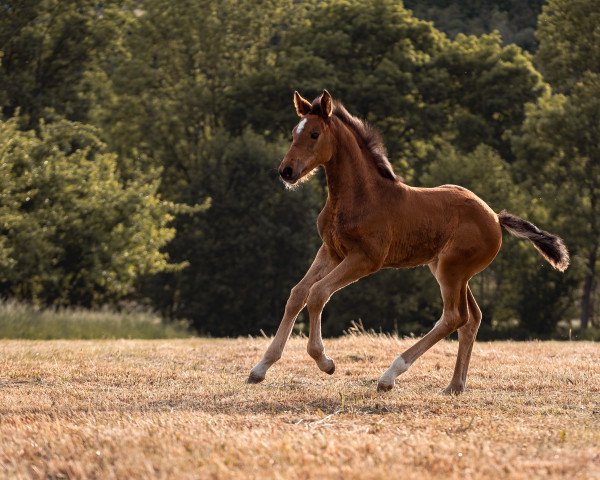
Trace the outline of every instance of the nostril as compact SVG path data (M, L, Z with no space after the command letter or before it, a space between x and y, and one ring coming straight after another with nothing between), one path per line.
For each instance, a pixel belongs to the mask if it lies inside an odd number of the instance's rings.
M287 179L293 178L292 177L293 173L293 169L292 168L288 166L281 170L280 174L282 178Z

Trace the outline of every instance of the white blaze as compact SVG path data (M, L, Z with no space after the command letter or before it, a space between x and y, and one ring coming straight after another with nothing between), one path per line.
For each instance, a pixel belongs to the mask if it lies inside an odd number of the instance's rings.
M296 133L299 135L302 131L307 121L306 117L299 122L299 123L296 128Z

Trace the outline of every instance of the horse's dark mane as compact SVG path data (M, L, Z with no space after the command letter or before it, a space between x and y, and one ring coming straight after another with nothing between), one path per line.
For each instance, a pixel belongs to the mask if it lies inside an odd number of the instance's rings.
M380 133L377 129L373 127L366 122L350 114L341 102L333 101L333 115L337 117L357 135L365 144L374 161L378 171L384 178L396 180L397 176L394 172L391 164L387 156L387 151ZM311 109L310 114L321 114L321 106L318 98L313 103Z

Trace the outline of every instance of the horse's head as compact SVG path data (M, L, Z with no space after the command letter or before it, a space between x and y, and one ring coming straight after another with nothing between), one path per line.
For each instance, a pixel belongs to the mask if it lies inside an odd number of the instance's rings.
M333 108L331 95L326 90L312 103L302 97L298 92L294 92L294 103L297 113L301 120L292 130L292 143L279 168L280 175L286 184L292 185L305 178L319 166L330 160L333 154L334 138L330 119Z

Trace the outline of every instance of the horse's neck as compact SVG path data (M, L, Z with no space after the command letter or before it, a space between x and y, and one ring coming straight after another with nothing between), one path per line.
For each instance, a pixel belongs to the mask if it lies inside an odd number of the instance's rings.
M356 139L347 127L340 126L336 138L336 147L333 157L325 165L328 188L328 200L334 204L345 203L353 203L357 200L363 201L376 193L378 174L375 166L360 148Z

